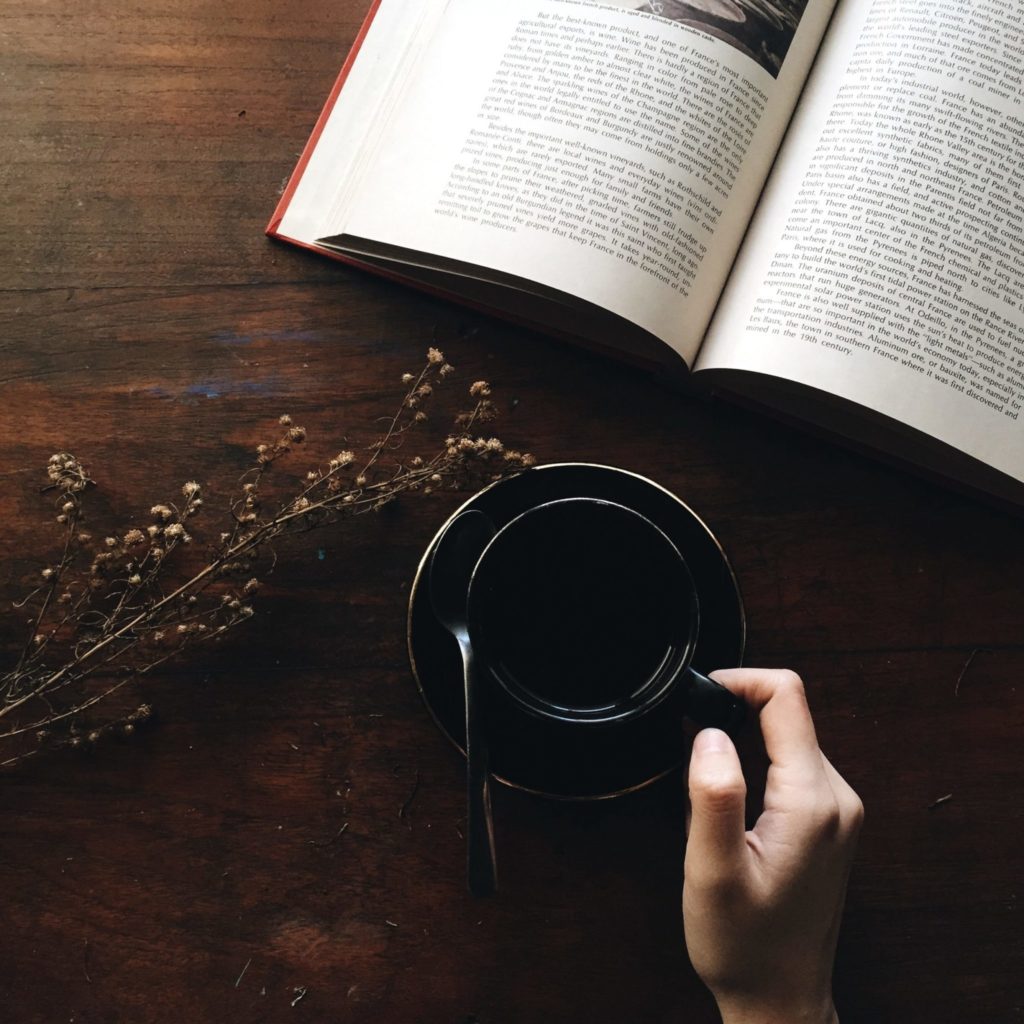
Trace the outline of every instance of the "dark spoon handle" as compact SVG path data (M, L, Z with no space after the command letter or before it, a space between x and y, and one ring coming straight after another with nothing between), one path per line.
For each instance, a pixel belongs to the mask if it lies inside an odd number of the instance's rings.
M474 661L471 647L468 641L460 644L463 659L466 709L467 805L467 875L469 890L475 896L493 895L497 888L495 848L490 797L489 752L480 717L479 692L476 682Z

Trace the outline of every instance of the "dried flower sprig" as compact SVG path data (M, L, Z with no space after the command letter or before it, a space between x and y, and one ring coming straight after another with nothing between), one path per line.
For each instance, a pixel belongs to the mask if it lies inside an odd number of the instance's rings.
M306 473L300 485L289 489L284 500L266 493L271 468L306 442L306 431L287 415L280 416L276 438L256 446L254 463L230 503L228 523L199 558L195 522L203 511L202 485L193 480L183 484L179 499L153 504L145 528L132 527L97 540L83 527L86 491L94 485L82 463L71 453L57 453L48 460L48 489L57 491L57 522L62 532L62 550L56 561L42 569L37 586L13 607L27 618L27 639L15 665L0 676L0 766L11 765L45 748L90 746L109 735L127 736L153 716L148 704L102 723L83 728L81 716L135 680L196 645L216 640L252 616L262 568L277 538L377 510L407 492L470 488L533 465L533 456L508 449L498 438L473 435L497 415L489 384L478 380L469 388L472 408L456 417L456 429L432 457L397 458L406 433L428 419L425 409L435 390L453 371L438 348L430 348L421 371L402 375L405 394L383 432L361 456L347 448Z

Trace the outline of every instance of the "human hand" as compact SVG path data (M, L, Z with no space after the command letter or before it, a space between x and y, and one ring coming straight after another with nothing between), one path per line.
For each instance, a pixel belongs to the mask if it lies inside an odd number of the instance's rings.
M687 948L694 967L717 1001L724 1024L829 1024L837 1021L831 995L831 978L842 907L856 839L863 817L862 802L820 751L800 677L786 670L733 669L714 672L712 676L757 711L770 763L762 812L751 832L744 825L746 785L733 742L721 731L706 728L695 737L689 769L690 818L684 868L683 913Z

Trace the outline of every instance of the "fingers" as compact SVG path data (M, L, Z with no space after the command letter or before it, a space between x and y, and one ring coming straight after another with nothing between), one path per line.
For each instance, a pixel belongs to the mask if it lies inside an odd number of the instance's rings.
M690 802L689 838L687 845L685 870L688 876L698 873L706 877L710 874L732 875L746 849L744 815L746 787L738 756L732 742L725 733L715 729L705 729L696 736L693 744L688 779Z
M742 698L760 714L760 724L768 755L773 765L801 770L809 776L819 777L822 770L819 748L802 681L795 673L784 669L765 669L738 668L713 671L711 677Z

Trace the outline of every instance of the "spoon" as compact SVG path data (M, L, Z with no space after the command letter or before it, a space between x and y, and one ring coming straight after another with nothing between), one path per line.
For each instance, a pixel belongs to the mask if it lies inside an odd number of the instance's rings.
M489 750L481 727L478 686L468 628L467 601L470 578L481 553L496 531L493 523L479 510L467 510L452 520L437 541L429 568L429 591L432 608L437 619L458 642L463 662L466 718L467 794L467 873L470 892L476 896L493 895L497 887L492 813L490 801Z

